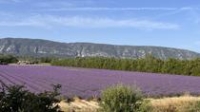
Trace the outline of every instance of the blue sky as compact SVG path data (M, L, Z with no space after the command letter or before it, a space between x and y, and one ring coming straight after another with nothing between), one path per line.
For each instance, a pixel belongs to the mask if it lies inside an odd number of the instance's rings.
M25 38L37 38L63 42L86 42L103 43L123 45L139 45L162 46L180 48L196 51L196 52L200 52L200 0L0 0L0 38L8 37Z

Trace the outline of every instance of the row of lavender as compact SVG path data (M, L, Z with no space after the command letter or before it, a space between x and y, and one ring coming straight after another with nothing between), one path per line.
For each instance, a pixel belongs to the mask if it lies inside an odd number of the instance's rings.
M62 86L61 93L67 97L78 96L85 98L92 97L96 97L100 95L101 90L105 89L106 87L121 83L131 86L135 85L139 87L145 95L151 96L164 95L170 95L181 94L187 92L194 94L200 94L200 77L185 76L157 74L149 73L130 72L118 71L106 70L90 69L74 68L47 66L0 66L0 81L6 84L11 85L16 84L25 85L28 90L35 92L41 92L45 90L50 90L52 84L61 84Z

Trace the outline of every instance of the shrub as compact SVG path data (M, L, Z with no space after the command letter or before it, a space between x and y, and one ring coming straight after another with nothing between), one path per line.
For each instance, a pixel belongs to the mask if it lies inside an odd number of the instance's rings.
M189 104L186 109L187 109L188 112L200 112L200 101L196 101L196 102Z
M120 85L115 86L107 88L107 89L102 92L101 101L100 103L101 111L106 112L139 112L146 111L146 109L144 108L148 107L143 105L144 103L144 101L141 93L136 87L133 89L130 87L125 86L120 84Z
M29 91L24 89L24 86L15 85L13 86L8 86L10 87L4 86L3 85L0 91L0 108L1 112L61 112L59 107L56 103L60 102L56 97L59 95L58 90L61 86L59 85L54 86L54 90L50 92L45 91L45 92L37 94L29 92Z

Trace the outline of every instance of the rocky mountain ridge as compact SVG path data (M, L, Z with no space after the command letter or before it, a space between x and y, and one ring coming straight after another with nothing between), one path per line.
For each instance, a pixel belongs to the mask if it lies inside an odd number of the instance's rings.
M152 55L158 58L165 59L169 58L184 59L189 59L193 58L200 57L200 54L192 51L180 49L170 48L165 47L145 46L130 46L112 45L104 44L84 43L64 43L51 41L47 40L35 39L15 38L2 38L4 39L0 39L0 53L5 54L12 54L22 56L47 56L68 57L92 57L99 56L106 57L127 58L141 58L146 56L147 55Z

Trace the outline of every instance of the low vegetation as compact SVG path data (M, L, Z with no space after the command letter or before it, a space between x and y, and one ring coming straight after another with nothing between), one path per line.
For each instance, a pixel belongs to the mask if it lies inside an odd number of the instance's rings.
M149 99L149 101L151 101L150 105L152 108L151 112L200 112L200 97L196 97L188 95L183 95L185 96L175 97L170 97L155 99Z
M48 91L41 93L36 94L29 91L24 88L24 86L14 85L16 86L7 86L3 85L0 89L0 111L3 112L200 112L200 97L196 97L188 95L176 97L156 98L158 99L151 98L147 98L143 97L141 92L136 88L135 89L122 85L113 86L106 89L102 91L102 95L100 100L94 100L88 101L81 99L76 98L72 101L68 102L60 101L58 98L60 85L56 85L53 87L53 91Z
M143 107L147 107L148 106L144 106L144 102L143 97L141 93L137 88L133 89L133 88L122 85L116 85L118 86L111 87L103 91L102 93L100 105L101 109L102 112L147 112L147 109Z
M25 56L19 56L17 57L19 61L18 65L19 64L21 63L24 64L40 64L47 63L51 63L53 59L54 60L58 58L52 57L39 57Z
M148 111L146 112L200 112L200 97L188 96L188 95L186 96L172 97L168 97L156 99L150 98L144 98L143 102L144 101L149 101L142 106L144 107L140 107ZM60 105L62 110L65 112L99 112L100 104L95 101L87 101L82 99L78 99L80 100L77 100L70 102L67 103L62 101L59 105ZM138 111L141 112L145 112L143 111Z
M147 56L147 57L139 59L128 59L108 58L99 57L89 58L70 58L66 59L54 60L50 63L53 65L58 66L62 66L81 67L90 68L107 69L118 70L133 71L144 72L159 73L176 74L194 76L200 76L200 58L189 60L170 59L164 60L158 59L151 56Z
M35 94L36 93L32 93L27 90L25 90L24 86L15 85L13 86L9 86L9 87L3 84L3 85L0 89L0 111L3 112L62 112L57 104L57 103L61 102L56 98L59 94L59 92L58 91L60 87L59 85L55 85L53 91L46 92Z
M17 63L18 61L19 60L15 57L11 55L6 55L0 54L0 64L5 64L3 65L11 63Z
M61 102L60 104L62 109L66 112L117 112L200 112L200 97L187 95L176 97L172 97L152 98L147 98L143 97L141 92L137 89L133 89L129 87L121 85L117 85L117 86L110 87L102 91L102 96L100 101L88 101L81 99L77 99L71 102L65 103L67 102Z

